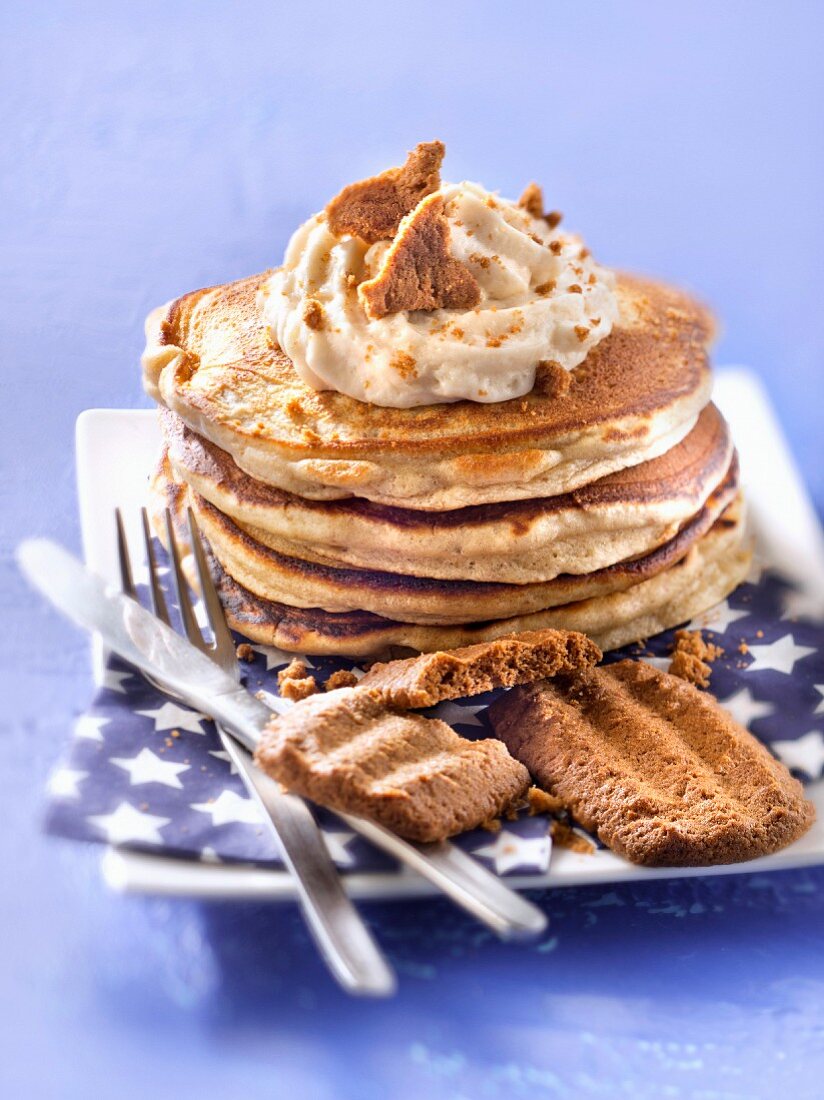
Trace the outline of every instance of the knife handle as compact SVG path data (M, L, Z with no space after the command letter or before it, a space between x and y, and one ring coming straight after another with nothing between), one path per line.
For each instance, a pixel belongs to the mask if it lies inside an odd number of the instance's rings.
M255 767L251 754L218 726L218 731L223 747L234 764L248 792L261 808L271 828L279 849L296 885L299 901L309 928L323 957L340 984L350 992L370 996L387 996L394 992L396 984L395 975L345 891L315 821L305 803L300 799L284 792L276 782Z

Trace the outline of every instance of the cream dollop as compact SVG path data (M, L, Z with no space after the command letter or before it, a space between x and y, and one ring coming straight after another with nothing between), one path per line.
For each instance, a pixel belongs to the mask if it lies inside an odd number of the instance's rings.
M391 243L385 240L371 246L356 237L334 237L322 213L312 217L293 234L282 267L275 271L263 290L262 309L272 334L306 384L320 390L332 389L377 406L407 407L467 399L480 402L497 402L524 395L533 388L537 364L550 360L572 371L610 331L618 313L613 274L595 263L579 238L550 227L547 221L473 183L443 184L440 189L450 233L450 254L469 268L480 287L480 300L473 310L404 311L371 320L357 295L359 283L376 275Z

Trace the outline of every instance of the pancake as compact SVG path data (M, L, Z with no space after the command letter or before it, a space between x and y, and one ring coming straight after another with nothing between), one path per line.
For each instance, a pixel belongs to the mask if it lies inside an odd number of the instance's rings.
M210 552L210 563L230 627L251 640L292 652L357 658L382 656L397 649L427 652L466 646L523 631L551 628L585 632L604 652L646 638L692 619L725 598L747 576L752 554L744 532L743 509L737 500L688 553L670 568L621 592L557 607L529 615L449 626L414 624L394 621L363 611L333 614L316 608L304 609L259 598L232 579Z
M491 502L558 495L666 452L688 434L709 398L711 381L707 350L713 326L708 312L685 294L656 283L621 275L616 286L621 316L613 330L572 373L546 369L543 380L528 396L492 405L465 401L403 409L374 406L333 391L313 391L301 381L288 358L270 343L261 319L258 296L267 274L191 293L152 313L147 322L143 368L146 391L177 414L196 432L229 453L243 472L260 481L311 499L326 500L357 496L388 505L444 510Z
M402 509L357 498L320 502L305 499L254 480L240 469L228 453L191 431L180 418L164 409L161 420L169 458L176 475L256 541L281 554L332 565L357 567L420 576L520 584L550 580L562 573L585 574L647 553L666 542L702 507L727 474L733 456L729 428L713 404L704 408L694 429L676 447L654 460L614 473L590 485L558 497L481 505L443 512Z
M710 528L737 492L737 469L733 469L704 505L669 541L649 554L585 574L562 574L549 581L520 585L464 580L446 580L324 564L301 557L283 555L255 540L199 495L169 479L168 465L157 473L157 493L170 500L176 512L190 506L217 559L238 582L262 598L305 607L319 607L332 612L363 610L409 622L446 624L526 614L554 606L622 590L662 571L687 553L691 545Z

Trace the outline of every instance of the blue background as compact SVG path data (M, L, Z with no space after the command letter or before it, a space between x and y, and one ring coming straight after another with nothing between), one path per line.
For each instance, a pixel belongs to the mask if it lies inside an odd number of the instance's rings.
M125 900L106 895L97 878L95 853L39 839L42 784L90 687L86 643L22 592L9 555L22 533L47 533L78 546L72 443L74 419L85 407L143 405L137 365L143 317L150 307L187 289L252 273L278 261L290 230L346 182L396 162L415 141L440 136L448 145L447 177L470 177L514 195L533 177L605 262L661 275L693 288L713 304L724 323L717 359L749 363L761 374L778 408L819 507L824 505L822 453L822 134L824 5L815 2L658 4L651 2L371 4L186 3L8 4L0 17L0 104L3 150L0 184L0 441L2 729L0 867L0 1081L10 1097L213 1095L343 1097L694 1096L820 1095L824 1025L824 871L680 882L669 885L555 891L545 897L554 928L540 949L499 946L441 902L366 907L403 978L401 992L391 1005L348 1002L326 979L291 908Z

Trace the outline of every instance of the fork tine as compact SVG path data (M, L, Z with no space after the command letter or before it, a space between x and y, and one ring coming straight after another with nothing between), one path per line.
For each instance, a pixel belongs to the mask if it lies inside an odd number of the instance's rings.
M166 602L158 577L158 569L147 511L144 506L141 510L141 515L145 553L148 566L150 595L151 608L156 617L163 621L166 625L170 625L170 619Z
M199 649L204 652L208 652L208 647L204 641L199 627L195 618L188 587L181 565L180 555L174 531L170 511L165 509L165 523L174 582L181 618L185 632L189 640Z
M137 598L130 561L128 546L122 514L119 506L115 511L117 538L118 559L121 582L121 588L123 593L135 599Z
M192 510L190 507L187 512L188 525L200 590L214 639L212 655L226 670L234 673L237 667L235 644L227 624L225 616L205 555L202 538Z

